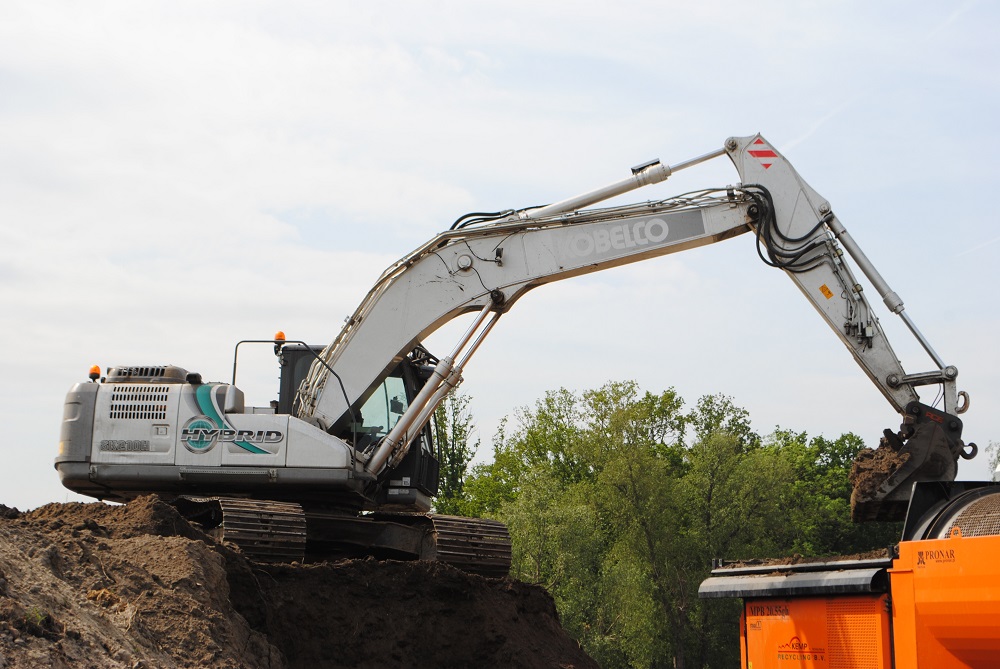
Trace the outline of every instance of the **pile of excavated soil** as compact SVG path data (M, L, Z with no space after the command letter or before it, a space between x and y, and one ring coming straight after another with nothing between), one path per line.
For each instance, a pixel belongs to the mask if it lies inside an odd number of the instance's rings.
M70 669L209 667L284 669L330 667L464 667L477 666L589 668L597 666L560 627L553 602L543 589L506 579L485 579L438 563L353 560L313 565L263 565L251 562L229 547L218 545L157 499L149 496L120 507L101 504L51 504L24 514L0 505L0 669L47 667Z

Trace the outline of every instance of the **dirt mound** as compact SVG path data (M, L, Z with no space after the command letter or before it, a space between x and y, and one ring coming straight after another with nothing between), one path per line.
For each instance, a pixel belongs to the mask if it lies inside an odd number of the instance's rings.
M510 580L486 579L438 563L355 561L309 565L259 565L214 542L164 504L150 496L121 507L101 504L50 504L27 513L0 507L0 669L47 667L72 669L205 667L291 669L302 667L405 667L424 666L597 667L561 629L552 600L543 590Z

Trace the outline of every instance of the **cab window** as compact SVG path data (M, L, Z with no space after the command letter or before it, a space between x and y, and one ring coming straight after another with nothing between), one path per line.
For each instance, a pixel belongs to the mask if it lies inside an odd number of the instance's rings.
M405 386L402 378L398 376L388 376L381 385L377 387L361 408L360 423L356 428L358 442L357 447L362 449L376 442L388 434L408 407L408 403Z

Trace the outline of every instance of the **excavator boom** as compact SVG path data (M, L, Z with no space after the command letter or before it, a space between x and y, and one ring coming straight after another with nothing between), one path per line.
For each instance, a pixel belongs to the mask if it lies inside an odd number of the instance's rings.
M474 328L465 335L453 355L444 358L431 385L417 404L424 407L403 417L365 468L373 474L405 455L409 443L443 397L458 384L464 362L455 358L470 341L481 342L499 315L530 289L547 283L708 244L753 230L762 261L785 272L850 352L855 361L905 421L888 452L883 448L873 469L871 459L862 458L854 509L857 520L886 519L904 513L908 490L916 480L954 480L959 455L968 456L961 439L960 405L956 386L957 368L946 366L903 309L903 303L832 211L831 204L803 180L791 164L760 135L727 139L724 148L669 167L655 160L633 169L632 177L548 206L463 219L387 269L338 336L315 363L300 394L299 416L327 428L348 419L352 398L365 396L411 347L445 322L467 311L481 311L476 326L488 323L478 340ZM743 184L669 199L602 209L581 209L637 188L661 182L675 172L726 155L733 161ZM899 315L934 363L931 371L907 374L889 343L850 261L867 277L891 313ZM914 429L914 417L939 415L919 404L918 385L941 384L947 430ZM324 393L332 369L337 371L340 392ZM894 501L882 510L881 500Z

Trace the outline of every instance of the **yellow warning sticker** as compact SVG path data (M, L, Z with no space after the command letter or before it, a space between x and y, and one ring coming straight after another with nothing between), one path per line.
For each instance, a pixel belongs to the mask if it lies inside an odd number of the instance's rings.
M830 299L833 297L833 293L826 284L822 284L819 289L826 299Z

